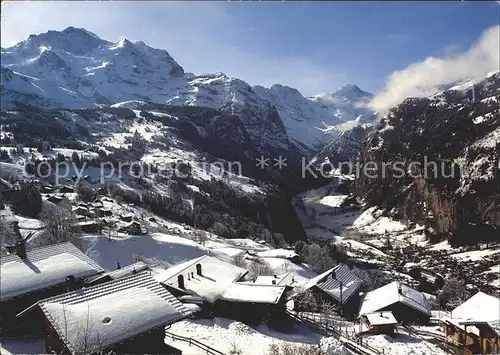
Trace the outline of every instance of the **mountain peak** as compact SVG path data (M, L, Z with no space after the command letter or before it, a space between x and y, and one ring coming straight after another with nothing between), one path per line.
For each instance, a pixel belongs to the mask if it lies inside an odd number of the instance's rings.
M365 97L371 97L374 95L360 89L357 85L351 84L346 84L341 86L338 90L334 92L331 96L341 96L345 97L350 100L356 100Z

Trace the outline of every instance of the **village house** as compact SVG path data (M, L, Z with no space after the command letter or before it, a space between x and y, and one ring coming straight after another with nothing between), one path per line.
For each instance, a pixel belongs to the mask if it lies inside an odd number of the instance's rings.
M463 347L466 354L487 354L496 353L500 348L500 299L482 292L478 292L473 296L452 311L449 316L442 319L446 338L455 344Z
M124 214L120 215L120 219L125 222L132 222L134 215L130 213L128 214Z
M415 323L422 324L427 324L431 315L430 308L424 294L398 282L393 282L365 294L362 300L361 306L359 311L359 315L365 315L371 313L383 311L391 311L398 322L409 324Z
M309 280L303 287L306 290L311 290L318 304L325 302L329 303L339 308L341 315L345 315L354 316L359 306L359 290L362 284L362 280L356 276L352 270L346 264L338 264L333 268Z
M24 333L19 322L15 315L22 310L41 299L67 292L69 288L78 288L82 286L85 279L105 271L100 266L69 242L28 250L23 242L19 242L16 246L16 254L1 257L0 282L0 329L3 337L13 337Z
M146 272L141 272L127 277L42 300L17 315L22 318L30 314L31 319L38 325L44 337L47 353L60 353L84 354L113 352L119 354L182 354L179 350L165 344L165 326L169 325L190 316L191 312Z
M265 320L270 327L280 328L285 320L286 300L285 293L287 287L272 285L262 285L246 282L234 282L227 287L214 304L214 313L223 317L242 321L248 324L256 325Z
M296 253L292 250L284 249L270 249L268 250L256 253L256 255L260 258L279 258L288 260L294 264L298 264L302 263L301 257Z
M86 208L81 206L77 206L72 208L73 213L78 216L89 216L89 210Z
M142 231L142 227L140 223L136 221L132 221L132 222L121 225L118 229L118 232L125 233L133 235L139 235L144 234Z
M226 289L234 282L241 281L249 271L210 256L205 255L201 257L173 266L157 274L154 278L163 285L173 294L178 297L187 296L197 296L203 301L202 313L212 316L214 313L214 304Z
M368 313L360 316L361 328L366 328L368 332L375 334L381 334L392 335L394 332L398 324L398 322L394 316L391 311L382 311L378 312Z
M120 279L129 276L136 274L143 271L149 270L149 266L141 261L139 261L132 264L122 267L120 267L115 270L110 271L100 274L88 279L85 285L88 286L92 286L111 281Z
M98 217L102 217L111 216L113 215L112 210L108 208L95 208L94 211Z
M100 234L102 231L104 224L101 220L95 219L91 220L89 220L79 221L71 225L71 230L75 232L91 233Z

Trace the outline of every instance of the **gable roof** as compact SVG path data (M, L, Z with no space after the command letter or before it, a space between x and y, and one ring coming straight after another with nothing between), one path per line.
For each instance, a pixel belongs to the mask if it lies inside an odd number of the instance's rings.
M398 324L398 323L392 312L388 311L383 311L385 312L378 312L368 313L364 315L367 319L371 326L372 325L394 325Z
M147 270L150 267L142 261L139 261L132 264L122 267L122 268L106 272L87 279L87 284L98 282L102 282L104 280L114 280L122 278L128 276L132 275L141 271Z
M220 260L206 255L174 266L156 274L155 279L160 283L174 288L178 288L178 276L182 274L184 282L185 289L193 292L209 302L213 302L218 299L229 285L236 281L240 280L248 271L229 263ZM200 264L202 268L202 276L197 275L196 264Z
M450 318L463 320L488 321L492 321L500 319L500 299L482 292L478 292L451 312Z
M60 337L71 352L76 353L87 353L101 349L146 332L187 317L191 312L157 282L146 271L128 277L42 300L38 304Z
M340 297L342 292L342 303L345 304L355 293L360 287L362 283L362 280L356 276L348 266L344 264L338 264L333 268L317 276L310 280L305 284L304 288L308 289L315 286L335 299L340 302ZM332 276L334 272L335 277Z
M391 305L399 302L427 315L430 315L429 307L425 297L422 293L396 281L367 293L363 299L359 313L361 315L378 311ZM400 295L398 288L401 287L401 293Z
M66 281L66 278L71 275L77 278L89 277L104 271L98 264L88 257L71 243L67 242L34 249L27 251L27 258L23 260L19 256L15 254L4 256L0 259L1 266L0 272L1 276L0 281L0 300L4 301L13 297L57 285Z
M227 301L272 304L277 304L282 297L286 289L286 286L265 285L261 285L253 283L235 282L228 286L219 299Z

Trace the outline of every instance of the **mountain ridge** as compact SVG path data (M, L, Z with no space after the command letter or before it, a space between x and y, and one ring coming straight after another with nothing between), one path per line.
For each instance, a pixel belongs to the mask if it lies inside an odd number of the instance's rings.
M291 143L300 151L310 153L316 151L328 143L338 133L334 126L353 120L370 111L361 107L371 94L366 92L351 84L341 87L351 95L329 94L338 101L328 103L303 96L297 89L277 84L267 88L258 85L252 86L240 79L221 73L197 75L187 73L166 50L153 48L140 41L133 42L124 37L117 42L108 41L85 29L71 26L61 31L50 31L36 35L30 35L27 39L1 51L2 67L2 110L11 109L19 101L49 108L88 108L134 100L179 105L201 106L218 109L223 108L239 115L245 112L247 117L262 116L268 109L269 104L275 106Z

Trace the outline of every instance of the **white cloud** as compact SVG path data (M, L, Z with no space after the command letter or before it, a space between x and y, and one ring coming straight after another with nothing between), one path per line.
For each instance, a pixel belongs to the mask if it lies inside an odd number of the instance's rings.
M2 46L7 47L26 39L30 34L63 29L69 26L82 27L107 40L118 41L122 35L134 41L140 40L153 47L166 49L185 70L196 74L220 72L243 79L251 84L269 86L276 83L296 87L306 96L334 89L347 81L346 77L336 69L315 64L310 58L299 56L280 57L264 51L250 51L240 36L244 33L255 31L261 27L280 26L279 22L253 27L244 27L239 19L234 17L226 4L217 2L145 2L41 2L22 1L2 3L1 23Z
M444 58L428 57L424 61L412 64L402 70L393 72L386 81L385 89L370 102L369 106L380 112L384 112L402 102L407 97L424 97L436 93L441 85L467 79L478 79L484 77L490 72L500 70L500 26L494 26L484 31L479 39L464 53Z

